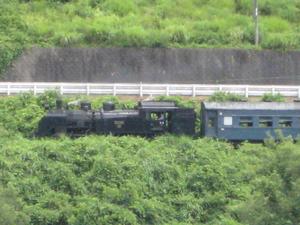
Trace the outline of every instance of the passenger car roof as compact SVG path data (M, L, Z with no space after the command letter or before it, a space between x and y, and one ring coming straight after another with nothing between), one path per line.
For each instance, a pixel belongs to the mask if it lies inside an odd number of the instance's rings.
M207 109L216 110L220 109L225 110L300 110L300 103L295 103L269 102L204 102L202 103L206 110Z

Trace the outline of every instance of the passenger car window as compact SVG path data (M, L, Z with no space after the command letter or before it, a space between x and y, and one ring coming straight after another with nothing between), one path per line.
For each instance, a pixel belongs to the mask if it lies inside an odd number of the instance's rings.
M292 118L288 117L280 117L279 119L278 126L281 128L288 128L292 127Z
M273 126L273 124L272 117L259 117L259 127L262 128L268 128Z
M252 117L240 117L240 119L239 126L243 128L248 128L253 127L253 124Z
M224 117L224 125L227 126L232 126L233 122L232 117Z

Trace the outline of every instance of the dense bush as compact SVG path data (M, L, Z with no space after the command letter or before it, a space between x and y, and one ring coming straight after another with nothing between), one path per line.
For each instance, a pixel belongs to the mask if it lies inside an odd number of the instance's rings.
M297 224L300 218L300 213L298 205L300 189L298 167L300 158L299 145L286 141L269 148L259 144L245 144L236 149L229 144L215 140L165 136L150 140L134 137L91 136L74 140L66 138L54 139L30 140L15 136L1 137L0 160L2 178L0 184L5 188L13 188L18 195L12 196L6 195L7 204L4 214L0 214L0 221L9 219L16 221L16 214L11 217L13 207L18 207L19 215L34 225L51 224L79 224L214 224Z
M211 1L203 0L199 1L191 0L161 0L157 1L135 0L79 0L75 1L65 0L43 0L39 1L27 0L0 0L0 75L4 71L14 58L19 55L22 50L34 46L50 47L54 46L69 47L95 46L106 47L116 46L121 47L217 47L254 48L254 29L252 15L253 9L252 0L227 0ZM300 6L297 0L284 1L280 0L259 0L261 15L260 19L261 41L261 48L283 50L298 49L300 45L299 30L298 22L300 17Z
M171 136L161 136L150 140L139 137L90 136L76 139L61 137L57 139L47 138L43 139L27 138L34 131L38 120L44 113L43 106L47 102L52 109L58 96L56 92L50 92L36 97L31 94L23 94L19 96L0 98L0 224L58 225L139 224L231 224L235 225L248 224L258 225L265 224L298 224L300 217L299 203L300 184L299 180L300 144L281 137L279 143L268 139L265 145L245 143L237 146L218 140ZM118 108L132 108L136 104L132 101L125 101L113 96L104 97L73 97L63 98L64 102L79 99L90 99L94 107L99 107L103 101L111 100L115 102ZM180 105L199 108L199 102L193 99L187 100L177 97L159 97L158 99L175 101Z
M31 94L26 93L21 95L18 97L12 97L2 98L0 102L0 126L2 126L10 131L15 132L19 132L24 134L27 136L33 134L33 133L37 126L38 121L40 120L44 113L43 106L38 104L39 102L42 103L42 101L38 101L38 99ZM39 97L43 100L43 95Z
M29 219L30 219L25 213L23 210L23 202L17 197L17 193L12 189L6 188L4 190L0 184L0 203L1 201L0 210L0 224L5 225L26 225L29 223Z

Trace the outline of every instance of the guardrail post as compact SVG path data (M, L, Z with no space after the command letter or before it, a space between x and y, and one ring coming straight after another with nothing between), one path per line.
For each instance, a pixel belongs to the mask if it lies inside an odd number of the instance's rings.
M195 97L196 97L196 86L194 84L192 87L192 96Z
M221 85L219 85L219 91L221 92L223 90L223 86Z
M90 94L90 88L89 84L86 84L86 93L88 97Z
M272 85L272 95L276 94L275 93L275 89Z
M300 87L298 87L298 98L300 98Z
M34 95L38 94L37 93L37 88L36 84L34 84L33 89Z
M63 95L64 93L64 89L62 84L61 83L60 90L60 94Z
M11 94L10 91L10 83L8 83L7 86L7 95L9 96Z
M113 87L113 96L116 96L116 84L114 82Z
M139 91L140 97L143 97L143 86L141 81L140 84L140 90Z
M245 88L245 97L248 98L249 96L249 87L247 85Z
M169 96L169 85L167 85L166 88L166 96Z

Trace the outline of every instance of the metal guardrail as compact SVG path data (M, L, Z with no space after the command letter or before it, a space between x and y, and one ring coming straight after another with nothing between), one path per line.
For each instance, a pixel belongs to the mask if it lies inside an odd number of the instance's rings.
M137 96L160 95L173 96L171 95L186 96L209 96L218 91L228 92L242 95L246 97L257 96L261 96L267 93L272 93L274 94L279 93L284 96L289 97L296 97L300 98L300 86L274 86L252 85L217 85L183 84L165 84L127 83L129 84L121 83L27 83L5 82L0 82L0 95L12 95L24 92L32 92L36 95L44 92L48 90L56 90L63 95L133 95Z

